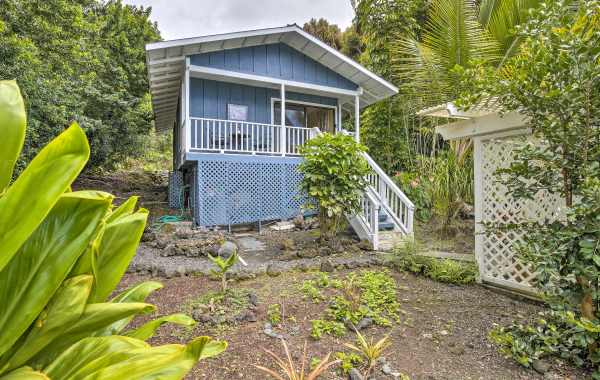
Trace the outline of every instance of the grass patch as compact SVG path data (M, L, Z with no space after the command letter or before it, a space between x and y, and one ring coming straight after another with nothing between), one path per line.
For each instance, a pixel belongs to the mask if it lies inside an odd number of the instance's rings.
M396 256L393 262L396 269L422 275L434 280L446 283L457 284L461 285L474 283L478 275L478 269L474 263L462 262L449 259L440 259L419 255L419 249L415 242L407 242L402 248L396 251Z
M397 300L396 283L387 270L373 271L366 271L351 273L342 279L330 278L327 274L319 273L314 279L305 281L300 288L306 296L320 301L325 299L324 291L328 290L327 299L331 299L324 313L323 318L311 321L312 325L311 334L313 338L318 339L325 335L344 336L347 331L347 325L355 325L365 318L371 318L374 323L381 326L390 326L395 322L399 322L401 310Z

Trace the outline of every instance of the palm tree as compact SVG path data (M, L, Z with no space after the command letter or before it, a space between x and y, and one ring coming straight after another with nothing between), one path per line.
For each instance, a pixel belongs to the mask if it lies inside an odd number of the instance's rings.
M485 61L491 65L501 66L507 58L516 53L519 41L512 32L515 26L526 20L528 8L537 6L540 0L481 0L480 5L474 0L434 0L429 8L426 23L419 39L413 36L400 36L393 47L396 58L393 70L400 81L409 85L416 91L426 104L435 104L450 100L457 96L460 83L452 73L452 69L457 65L465 67L473 60Z

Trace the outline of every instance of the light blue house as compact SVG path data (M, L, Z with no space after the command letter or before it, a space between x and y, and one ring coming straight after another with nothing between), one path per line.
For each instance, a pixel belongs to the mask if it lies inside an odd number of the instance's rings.
M301 175L296 168L302 159L298 150L305 142L320 133L351 133L342 130L342 119L346 114L355 117L354 136L359 139L361 109L397 93L397 88L295 25L283 27L160 42L147 45L147 63L157 130L174 130L174 171L170 180L170 198L173 206L182 201L192 206L195 224L203 226L230 225L292 218L301 212L301 205L306 202L299 190ZM369 156L365 155L373 170L370 180L372 185L364 195L362 212L348 218L360 237L370 241L375 248L383 248L396 238L412 233L413 205Z

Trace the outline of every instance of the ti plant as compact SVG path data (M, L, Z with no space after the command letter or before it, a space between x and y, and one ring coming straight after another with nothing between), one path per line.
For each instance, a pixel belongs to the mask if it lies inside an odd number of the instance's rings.
M330 353L318 360L313 360L314 367L308 374L306 373L307 355L307 344L305 340L300 366L296 366L293 359L286 342L282 338L282 342L286 356L286 358L282 358L276 354L268 350L264 351L273 358L279 369L283 372L284 377L275 370L258 365L254 365L255 367L271 376L275 379L280 380L313 380L317 379L329 368L340 363L340 360L336 360L330 361Z
M0 81L0 127L3 137L0 143L0 282L0 380L37 379L181 379L201 359L217 355L225 349L227 343L200 336L185 345L176 344L154 347L145 342L163 323L193 325L193 319L179 313L150 321L136 328L128 327L134 316L155 311L154 305L143 302L150 293L162 287L160 283L150 282L141 283L110 298L135 253L145 226L148 212L143 209L135 209L137 198L132 197L117 208L112 203L114 196L100 191L71 191L70 186L88 161L90 150L85 134L77 124L73 124L45 147L13 182L14 167L24 142L26 119L24 103L15 81Z
M357 345L346 343L345 346L358 353L363 356L367 364L367 368L363 376L368 379L376 363L383 353L390 345L389 336L385 336L375 343L372 337L368 342L366 339L358 330L355 330L357 335Z
M222 291L224 294L227 290L227 273L233 266L238 260L237 252L233 252L227 259L223 259L222 257L218 256L214 257L209 254L209 258L218 268L218 270L211 270L212 273L220 278L221 281Z

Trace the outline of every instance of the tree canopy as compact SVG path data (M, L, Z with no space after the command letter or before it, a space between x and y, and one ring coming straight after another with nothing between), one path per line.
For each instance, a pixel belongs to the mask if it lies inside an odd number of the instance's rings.
M139 141L152 127L152 114L145 65L145 43L160 40L159 28L149 20L151 9L123 4L120 0L3 0L0 9L0 79L16 79L24 95L29 116L24 151L18 165L22 168L47 142L57 135L73 121L79 122L86 132L92 147L90 166L110 165L125 156L135 154L140 147Z

